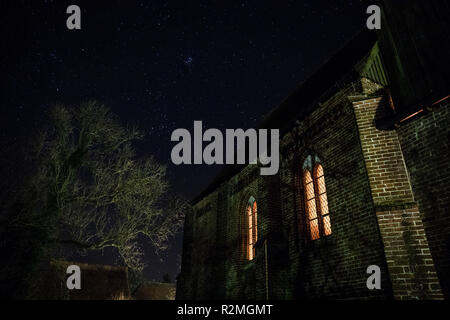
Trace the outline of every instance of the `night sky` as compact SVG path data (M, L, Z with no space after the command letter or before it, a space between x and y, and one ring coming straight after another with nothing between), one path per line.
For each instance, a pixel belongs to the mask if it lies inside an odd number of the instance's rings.
M161 162L167 164L170 178L175 191L191 199L205 188L220 168L216 166L196 165L173 166L170 160L170 151L174 144L169 138L175 128L186 128L192 132L194 120L202 120L205 128L252 128L332 55L365 26L367 1L320 0L302 1L82 1L31 1L5 0L0 3L2 32L0 60L1 88L0 134L2 151L14 148L39 125L45 110L54 102L73 103L89 100L97 100L107 105L126 123L134 123L146 131L145 141L138 146L140 155L153 155ZM170 251L155 260L153 256L146 273L149 278L159 280L168 271L173 279L178 272L182 238L180 234L175 240ZM66 25L66 7L76 3L81 9L81 30L67 30Z

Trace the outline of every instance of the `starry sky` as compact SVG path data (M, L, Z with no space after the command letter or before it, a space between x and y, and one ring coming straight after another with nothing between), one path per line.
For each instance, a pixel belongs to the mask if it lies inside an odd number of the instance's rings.
M2 39L0 54L1 89L0 130L0 145L3 151L20 143L39 124L46 109L55 102L74 103L94 99L106 104L126 123L136 124L146 131L145 139L138 147L141 154L154 155L160 162L167 164L169 176L174 190L191 199L204 189L219 170L219 166L194 165L176 166L170 162L170 151L174 144L169 138L175 128L186 128L192 132L194 120L202 120L205 128L253 128L268 112L279 104L301 83L365 26L367 2L355 0L217 1L121 1L117 0L73 1L5 0L0 3ZM178 272L182 239L181 234L174 239L170 250L151 264L146 273L149 278L159 280L166 271L174 278ZM76 3L81 9L81 30L67 30L66 25L66 7Z

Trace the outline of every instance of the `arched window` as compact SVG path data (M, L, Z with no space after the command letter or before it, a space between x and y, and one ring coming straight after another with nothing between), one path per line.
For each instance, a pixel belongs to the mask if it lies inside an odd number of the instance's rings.
M316 156L314 157L310 155L306 159L302 167L306 217L307 225L311 240L315 240L323 236L327 236L331 234L331 224L328 205L324 172L323 167L320 162L320 159Z
M247 249L246 255L248 260L252 260L255 256L255 244L257 241L257 204L255 198L251 196L247 204L246 210L247 228L247 234L246 241L247 245L246 251Z

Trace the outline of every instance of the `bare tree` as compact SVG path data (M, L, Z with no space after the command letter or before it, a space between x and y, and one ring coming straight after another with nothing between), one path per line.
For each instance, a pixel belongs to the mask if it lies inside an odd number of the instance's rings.
M68 252L98 251L111 248L117 252L123 263L133 270L141 271L144 267L143 251L139 244L145 243L157 250L165 249L169 240L181 227L182 215L188 208L187 202L178 197L170 196L165 167L150 157L137 160L132 141L143 138L142 133L135 128L124 127L108 108L91 101L75 108L58 105L51 109L49 122L34 139L28 152L30 169L28 180L17 193L16 206L20 202L19 211L9 223L11 228L29 228L36 231L32 235L40 234L36 240L42 247L51 248L50 258L61 258Z

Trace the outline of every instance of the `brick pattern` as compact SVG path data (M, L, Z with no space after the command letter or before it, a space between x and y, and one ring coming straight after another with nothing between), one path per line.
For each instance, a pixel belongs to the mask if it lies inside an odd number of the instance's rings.
M396 203L413 202L413 197L406 169L396 131L385 131L377 130L375 123L376 119L381 116L384 112L379 112L388 109L387 100L383 97L376 98L353 102L359 130L362 148L368 173L372 194L373 200L377 206L390 205Z
M394 294L394 298L401 300L418 299L443 299L443 297L440 286L434 266L421 218L417 207L413 207L408 209L377 212L380 229L385 247L385 252L388 266L391 277Z
M408 167L412 165L411 180L420 210L414 200L396 132L377 130L375 123L385 101L379 94L380 87L365 78L342 87L340 92L326 100L322 99L312 113L296 123L280 142L280 174L273 176L260 176L258 166L249 165L195 205L194 212L186 217L182 269L177 286L177 299L265 299L267 294L272 299L325 298L346 299L384 299L389 298L408 299L423 298L436 299L442 298L432 261L444 261L445 245L439 245L443 234L433 235L439 223L449 223L448 214L432 220L433 208L448 209L448 191L442 191L446 199L432 202L425 195L430 185L423 182L423 176L428 168L421 159L432 160L443 166L426 147L417 151L422 146L415 137L424 136L431 140L430 129L413 126L401 128L399 134ZM300 167L308 154L318 155L324 168L333 235L310 242L306 229ZM242 231L245 221L245 207L251 194L258 203L258 239L255 259L247 262L242 245ZM366 288L367 267L374 264L381 268L382 290L370 290ZM435 172L436 177L442 176L435 188L444 188L443 182L449 183L447 166L441 173ZM443 140L443 130L439 127L439 139ZM422 223L421 216L423 211L428 219ZM435 267L438 273L448 269ZM433 250L442 256L437 260ZM426 126L434 126L430 118Z
M394 298L399 299L439 299L443 297L433 262L424 228L412 191L398 136L395 130L386 131L378 130L376 126L377 119L386 115L389 111L386 96L381 96L376 98L359 100L353 102L354 109L360 135L361 144L371 188L372 197L377 213L378 222L384 245L387 262L393 290Z
M424 114L403 125L397 130L407 166L409 171L413 192L421 213L431 252L446 300L450 297L450 187L450 132L449 128L450 118L450 102L435 105L431 110L425 110Z
M390 296L390 285L387 276L382 278L382 290L369 291L366 286L366 267L372 264L380 265L383 274L388 275L382 243L372 202L352 104L348 100L347 95L361 92L363 87L367 91L380 89L367 81L363 80L344 87L340 93L320 103L314 112L295 126L280 142L281 162L279 174L274 176L260 176L258 167L248 166L195 205L195 218L189 219L189 224L196 224L192 233L185 233L185 249L194 251L184 255L177 297L195 299L211 298L248 299L265 299L267 294L272 299L317 298L337 298L341 299L360 298L385 298ZM326 238L308 242L304 223L303 192L298 175L302 160L310 153L319 156L324 167L333 234ZM254 196L258 204L258 239L255 259L249 262L244 259L241 233L246 204L250 195ZM203 241L201 227L210 230L210 241ZM200 212L206 216L214 214L216 218L200 220L196 217ZM210 250L209 243L214 243L214 249ZM213 230L208 224L215 223ZM267 257L265 248L267 243Z
M348 99L348 95L361 94L361 87L367 87L367 93L378 88L362 81L344 88L339 94L324 102L282 139L282 153L283 158L281 176L283 224L289 244L290 268L291 279L294 284L292 298L381 299L390 297L390 287L381 238L378 229L363 157L355 118L352 105ZM305 226L305 213L303 195L303 186L301 182L301 168L303 161L308 154L318 155L324 168L332 230L332 235L315 241L310 241ZM382 290L369 291L366 286L366 268L373 264L379 265L382 271Z

